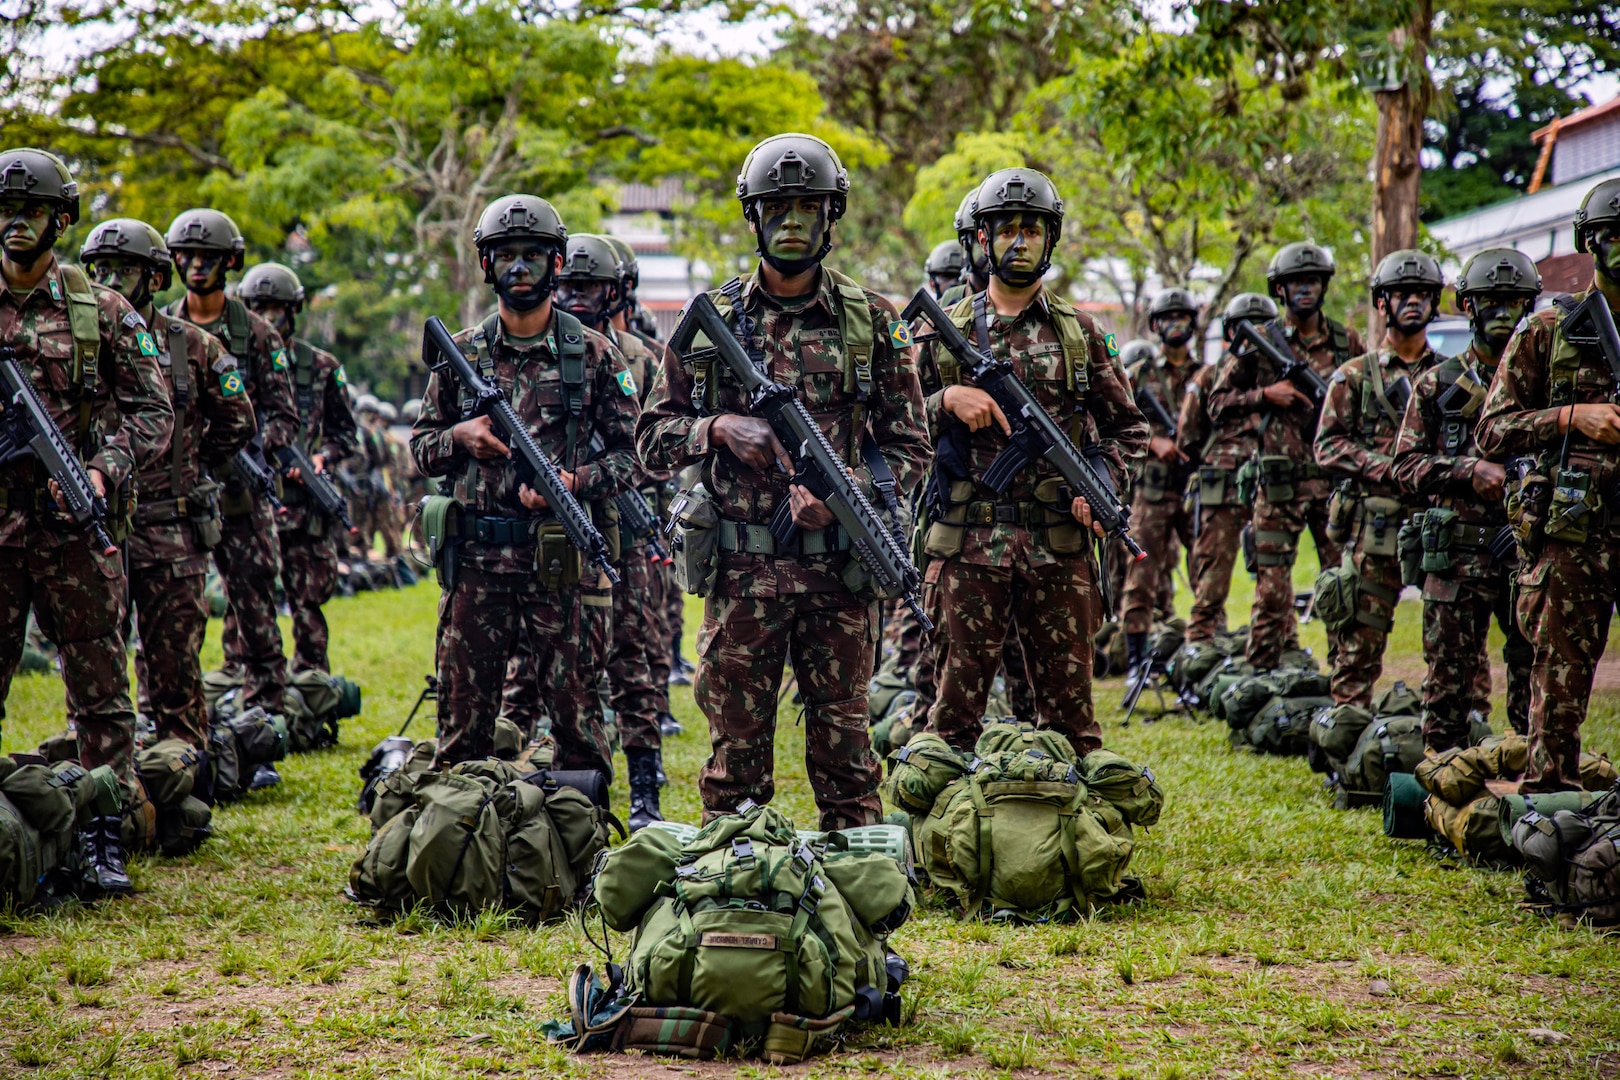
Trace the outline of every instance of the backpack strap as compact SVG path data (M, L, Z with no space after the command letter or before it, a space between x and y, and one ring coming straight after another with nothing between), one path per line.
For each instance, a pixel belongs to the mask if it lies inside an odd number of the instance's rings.
M99 362L101 347L98 303L89 279L79 265L59 264L73 345L73 361L70 377L80 394L77 441L83 451L88 451L87 439L89 434L91 402L100 386Z
M1043 290L1049 312L1063 348L1066 363L1068 388L1077 398L1084 399L1089 390L1089 368L1088 364L1089 346L1086 333L1080 323L1077 311L1067 299L1052 292Z
M230 350L240 363L247 367L250 379L254 373L250 348L251 340L251 330L247 307L242 301L234 298L227 298L224 314L227 333L227 343Z
M1369 440L1376 434L1377 422L1376 415L1368 405L1367 394L1369 389L1377 407L1391 423L1398 427L1402 417L1394 408L1387 395L1383 379L1381 358L1377 352L1367 354L1367 362L1364 366L1363 406L1360 424L1364 438Z
M1549 406L1560 407L1574 403L1576 376L1582 360L1581 350L1564 335L1564 324L1579 305L1580 299L1570 295L1557 297L1552 303L1557 312L1554 333L1554 345L1549 362Z
M695 361L692 400L699 416L709 416L718 409L718 382L715 376L714 366L717 358L712 354ZM735 333L740 314L740 302L744 284L741 277L734 277L721 285L711 296L718 312ZM746 334L740 334L744 348L748 348Z
M961 383L960 365L956 358L941 346L934 345L935 363L942 387ZM958 330L966 333L972 323L975 299L974 295L965 295L949 310L949 317Z
M189 353L186 340L184 322L171 316L167 320L166 346L159 354L160 363L168 368L173 386L173 407L176 427L171 439L170 496L177 498L186 494L181 489L184 448L180 432L191 391L189 367Z
M293 357L293 377L297 407L301 422L307 423L313 409L314 396L315 358L312 345L301 339L295 339L290 343Z
M848 464L854 468L862 459L862 444L867 436L866 414L873 384L874 324L866 291L853 280L830 268L824 268L834 285L840 336L844 358L844 392L854 392L857 400L852 413L851 437L848 453Z
M1336 365L1341 366L1351 358L1349 333L1347 327L1343 324L1324 316Z
M585 354L584 326L577 317L559 308L554 308L556 324L556 338L564 401L568 414L566 425L566 454L571 468L577 468L577 442L581 418L584 414Z

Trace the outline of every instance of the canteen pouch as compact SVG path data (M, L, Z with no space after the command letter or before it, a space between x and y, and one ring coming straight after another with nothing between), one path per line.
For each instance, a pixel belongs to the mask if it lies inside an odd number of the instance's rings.
M1239 467L1236 474L1236 493L1238 504L1247 507L1253 507L1260 480L1260 465L1258 459L1250 458Z
M583 561L580 552L570 541L565 528L560 522L550 521L537 527L535 534L534 572L542 588L549 592L556 592L578 585L582 577Z
M711 592L717 575L719 560L718 510L704 485L699 483L678 493L670 507L670 545L676 581L683 592L705 598Z
M1328 500L1326 532L1329 539L1336 543L1342 544L1349 537L1354 521L1357 501L1354 495L1341 486L1334 491Z
M1263 455L1258 459L1260 488L1264 491L1268 504L1277 505L1292 502L1295 497L1294 479L1295 475L1295 462L1291 457L1284 455Z
M1337 632L1354 622L1357 609L1359 576L1349 561L1349 552L1339 566L1323 570L1314 584L1314 613L1329 632Z
M952 558L960 554L964 546L966 526L960 523L964 519L965 511L962 507L973 498L974 486L971 480L956 480L949 483L949 506L944 509L944 519L932 521L924 535L922 549L925 556L941 558ZM950 522L950 517L956 517L957 523Z
M1408 586L1421 585L1425 577L1424 565L1425 559L1423 527L1429 511L1424 511L1416 514L1402 525L1398 534L1399 559L1402 584Z
M1358 550L1364 554L1378 556L1398 556L1398 534L1404 508L1400 500L1376 496L1366 496L1361 500L1359 509L1360 527L1357 537Z
M1548 476L1537 467L1533 459L1522 459L1509 460L1504 490L1506 514L1516 542L1522 554L1528 559L1533 559L1541 549L1551 496L1551 482ZM1524 470L1521 478L1521 466Z
M1199 503L1204 507L1226 506L1229 499L1236 497L1237 492L1229 489L1232 476L1231 470L1211 465L1205 465L1199 467L1196 479Z
M1039 540L1048 551L1057 555L1073 555L1089 549L1092 534L1080 526L1069 511L1070 500L1064 497L1067 490L1060 477L1049 477L1038 484L1035 490L1035 498L1045 510L1044 521L1040 531Z
M1448 575L1453 569L1452 549L1455 531L1454 526L1458 516L1455 510L1444 508L1434 508L1421 515L1421 542L1422 550L1421 569L1426 573Z
M420 514L421 526L429 557L441 588L446 591L453 589L456 575L456 550L464 535L464 509L461 503L450 497L442 495L429 495L422 500Z
M1547 538L1573 544L1583 544L1588 540L1591 517L1602 507L1601 496L1593 489L1591 473L1587 470L1570 467L1563 467L1556 470L1544 533Z
M219 484L210 481L202 484L187 494L188 517L197 543L202 550L211 551L217 546L222 538L221 519L218 506Z

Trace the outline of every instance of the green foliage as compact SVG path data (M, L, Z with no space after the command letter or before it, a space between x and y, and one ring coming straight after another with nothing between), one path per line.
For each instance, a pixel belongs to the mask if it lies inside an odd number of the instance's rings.
M1025 165L1029 137L1017 132L974 132L958 135L952 149L931 164L917 170L914 191L904 210L902 222L913 235L936 242L954 237L954 216L963 196L989 174L1001 169Z

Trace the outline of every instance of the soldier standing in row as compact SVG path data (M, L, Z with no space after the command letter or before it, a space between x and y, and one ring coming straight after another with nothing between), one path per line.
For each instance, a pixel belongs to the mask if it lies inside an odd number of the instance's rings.
M866 589L854 593L842 577L851 559L849 538L825 503L790 480L793 460L765 420L751 417L736 381L715 370L694 371L671 352L667 357L639 426L640 449L649 469L674 471L701 463L704 485L720 512L718 573L699 634L695 698L710 722L712 752L699 781L707 815L733 811L745 799L765 804L772 798L777 697L786 659L791 658L805 709L807 769L825 830L872 824L881 816L878 761L870 746L866 694L879 632L878 600ZM758 270L709 294L746 348L775 378L793 384L835 450L861 484L874 484L873 466L891 471L902 494L916 484L928 454L916 373L901 346L897 312L888 301L823 265L850 189L846 172L831 148L812 135L784 134L764 140L751 151L738 178L737 193L762 258ZM768 525L785 499L800 532L789 549L779 549Z
M335 356L295 336L297 317L304 307L305 291L294 270L272 261L255 266L244 275L237 292L250 311L269 322L285 342L290 360L289 368L300 425L296 438L318 474L354 452L357 427L347 401L345 372ZM283 498L285 510L276 523L282 558L282 583L292 615L294 643L293 670L329 670L327 623L321 609L336 591L338 564L336 533L344 531L341 521L324 515L309 496L297 469L290 470Z
M412 453L425 476L450 476L465 515L454 580L441 601L437 641L439 762L441 766L491 756L504 673L520 632L526 635L551 713L557 768L613 772L596 689L604 658L591 642L612 604L608 578L584 563L541 495L522 483L488 415L465 418L472 401L453 377L436 371L430 377L412 439ZM544 199L522 194L502 197L483 210L473 236L487 282L493 286L499 309L477 326L462 330L455 338L484 378L501 386L542 451L554 461L571 492L605 524L605 504L630 481L634 468L635 385L614 345L552 303L567 235L554 209ZM598 438L603 451L592 459L588 447Z
M1596 269L1592 291L1561 300L1527 318L1508 343L1487 396L1476 435L1482 455L1509 462L1508 506L1524 559L1518 578L1517 612L1521 628L1534 649L1529 708L1530 763L1520 790L1528 793L1580 788L1580 729L1590 701L1596 665L1604 652L1614 605L1620 594L1620 517L1614 510L1620 473L1620 406L1614 403L1617 385L1598 330L1604 310L1581 309L1582 302L1604 305L1611 321L1620 305L1620 179L1598 183L1584 198L1574 220L1576 250L1592 253Z
M1412 509L1392 473L1394 445L1414 379L1436 361L1427 339L1427 327L1438 312L1444 276L1433 257L1408 249L1386 255L1375 270L1371 284L1373 302L1387 322L1383 346L1345 364L1332 377L1315 442L1316 461L1322 468L1351 480L1337 498L1353 501L1353 510L1335 510L1335 528L1349 524L1345 542L1356 579L1357 608L1347 626L1327 628L1332 696L1337 704L1370 705L1402 585L1398 554L1397 533ZM1468 659L1477 660L1481 651L1476 648Z
M1091 700L1092 637L1103 619L1090 506L1069 494L1056 470L1043 462L1031 463L1002 494L983 487L977 480L1007 444L1008 423L988 393L960 381L960 373L941 356L943 388L928 398L927 417L938 453L930 483L934 521L926 538L925 602L936 623L938 690L927 727L961 750L976 743L1008 624L1016 619L1035 702L1034 723L1066 735L1082 756L1102 744ZM973 220L989 259L988 291L956 305L950 317L985 350L1010 363L1044 409L1065 421L1077 446L1096 445L1119 484L1129 464L1147 449L1148 430L1114 350L1090 318L1041 285L1062 225L1063 204L1049 179L1035 170L1020 168L995 172L982 183L972 205ZM965 462L965 476L944 472L950 460Z
M80 216L79 188L64 163L44 151L24 148L0 151L0 342L77 454L97 495L109 500L109 531L119 534L128 523L131 478L158 462L169 441L175 418L157 359L158 349L143 319L119 293L91 283L80 269L57 262L53 244ZM125 616L127 583L119 553L104 550L72 522L34 455L17 454L0 466L0 718L22 655L31 610L43 632L58 646L69 712L75 718L80 761L87 769L109 764L127 788L133 788L134 718L120 626ZM120 818L109 815L90 826L94 870L103 891L121 895L133 891L123 866Z
M1530 671L1535 652L1521 633L1512 606L1512 563L1492 549L1508 522L1502 499L1505 468L1480 456L1473 430L1500 357L1515 329L1530 313L1542 287L1539 272L1526 254L1496 247L1476 253L1464 267L1457 285L1457 300L1469 317L1474 336L1466 353L1443 361L1417 377L1393 451L1393 476L1408 493L1429 498L1424 534L1433 534L1433 550L1451 564L1450 570L1429 570L1423 585L1423 651L1428 670L1422 687L1425 747L1436 752L1468 744L1470 711L1489 716L1489 696L1477 693L1482 666L1488 674L1487 635L1493 613L1505 636L1503 652L1507 676L1507 716L1512 729L1524 735L1528 725Z
M238 364L260 428L255 442L273 458L275 450L291 444L298 431L298 416L292 393L284 343L270 323L249 311L242 301L225 295L227 272L243 265L244 239L234 222L225 214L213 209L192 209L175 217L165 239L186 290L164 313L190 322L216 337ZM221 502L223 521L220 542L213 552L228 600L222 640L227 667L241 672L243 708L263 707L267 713L281 714L287 675L281 635L276 618L275 585L281 566L275 516L267 499L250 491L234 473L228 474Z
M928 286L938 300L953 288L960 284L966 260L963 248L959 241L945 240L935 246L925 261L924 273Z

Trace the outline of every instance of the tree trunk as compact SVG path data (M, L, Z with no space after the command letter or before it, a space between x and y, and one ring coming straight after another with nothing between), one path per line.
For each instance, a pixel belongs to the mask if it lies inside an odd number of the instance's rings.
M1394 29L1389 40L1403 60L1404 81L1397 89L1374 91L1378 114L1374 163L1374 192L1371 249L1373 267L1389 252L1416 246L1418 234L1423 123L1432 99L1432 81L1426 65L1432 25L1432 0L1416 0L1410 24ZM1368 342L1376 345L1383 337L1382 317L1373 309Z

